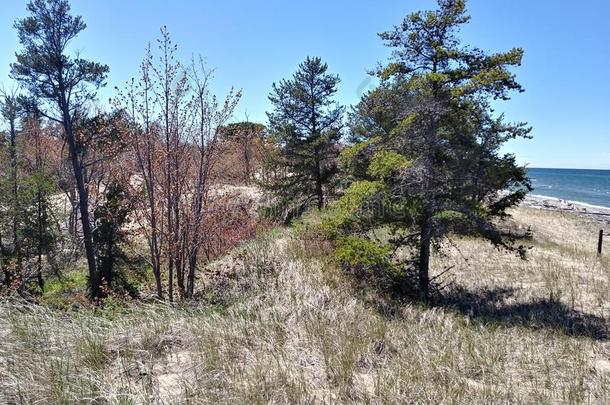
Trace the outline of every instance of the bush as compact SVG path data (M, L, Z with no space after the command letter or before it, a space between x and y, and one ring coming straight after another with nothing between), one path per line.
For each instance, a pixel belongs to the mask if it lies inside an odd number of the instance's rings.
M335 259L344 267L352 269L363 270L367 272L375 270L391 268L392 264L390 260L390 247L368 239L355 236L348 236L339 239L336 244L334 255Z

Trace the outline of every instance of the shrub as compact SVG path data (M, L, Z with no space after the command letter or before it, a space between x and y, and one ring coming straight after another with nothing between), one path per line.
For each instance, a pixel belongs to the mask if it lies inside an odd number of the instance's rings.
M369 272L372 270L392 268L392 264L390 260L390 248L387 246L374 241L356 236L347 236L337 240L334 256L337 261L344 267L355 270L362 270Z

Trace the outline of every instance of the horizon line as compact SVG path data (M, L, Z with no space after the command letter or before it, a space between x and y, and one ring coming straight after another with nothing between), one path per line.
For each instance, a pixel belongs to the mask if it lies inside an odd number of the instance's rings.
M526 166L526 169L542 169L563 170L582 170L603 171L610 171L610 168L588 168L568 167L545 167L535 166L537 167L531 166Z

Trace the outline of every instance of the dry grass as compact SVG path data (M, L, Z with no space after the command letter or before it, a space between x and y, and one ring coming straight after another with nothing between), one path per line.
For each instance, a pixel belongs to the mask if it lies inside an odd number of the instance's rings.
M520 209L514 214L517 224L532 223L535 236L529 262L523 262L474 240L462 239L434 261L436 271L453 264L454 287L434 309L415 304L393 305L393 311L380 311L319 255L318 249L291 237L289 232L255 241L216 264L216 269L207 276L199 307L140 306L118 312L64 312L6 302L0 308L0 403L392 403L602 403L610 401L610 344L607 340L610 296L608 259L599 260L594 256L596 224L558 213Z

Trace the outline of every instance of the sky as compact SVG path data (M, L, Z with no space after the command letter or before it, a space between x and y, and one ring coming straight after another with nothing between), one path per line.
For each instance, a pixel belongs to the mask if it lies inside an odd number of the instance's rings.
M312 0L302 1L270 0L257 2L248 0L72 0L72 13L82 15L88 27L75 41L74 46L86 58L107 64L110 68L108 85L97 94L102 103L114 95L114 87L123 85L137 74L147 43L156 41L162 26L167 26L178 46L180 59L189 60L194 55L202 55L215 70L213 89L218 96L226 94L232 86L244 92L233 119L265 122L270 105L267 97L273 83L290 76L307 56L320 56L342 80L337 97L338 101L348 106L356 104L363 93L375 84L366 72L387 59L390 52L376 34L399 24L408 12L436 8L435 0ZM533 139L515 141L506 146L505 151L516 154L520 163L538 167L610 169L610 0L469 0L468 7L472 20L461 32L463 42L494 53L519 46L525 50L523 65L514 71L526 92L495 105L497 113L503 112L509 121L528 122L533 128ZM2 0L0 6L0 83L10 88L9 70L19 45L13 22L26 15L25 0Z

